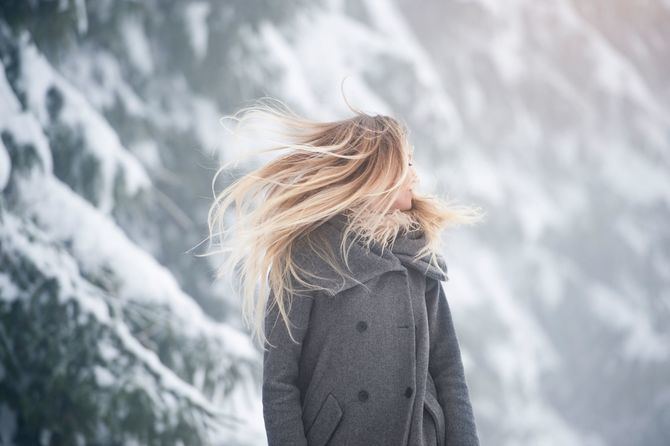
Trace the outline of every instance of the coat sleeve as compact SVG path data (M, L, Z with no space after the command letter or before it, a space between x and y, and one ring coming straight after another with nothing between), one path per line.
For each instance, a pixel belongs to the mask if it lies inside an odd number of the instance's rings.
M446 444L464 446L479 446L479 442L474 415L470 400L468 387L466 382L459 345L446 295L442 283L436 280L428 288L426 294L426 301L428 309L430 343L429 364L429 369L437 388L438 400L444 412L446 425Z
M266 344L264 352L263 369L262 400L265 428L269 446L306 446L307 442L302 421L302 407L300 390L298 386L299 366L303 340L307 332L313 299L312 295L301 295L291 296L291 306L286 308L291 322L291 333L298 344L294 343L290 336L276 304L270 311L266 305L265 320L265 333L270 344ZM275 298L271 290L269 302Z

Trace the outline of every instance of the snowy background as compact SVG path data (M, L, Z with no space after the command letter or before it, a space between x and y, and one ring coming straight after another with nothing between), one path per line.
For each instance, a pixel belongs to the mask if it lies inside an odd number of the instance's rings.
M481 206L488 212L483 224L446 233L444 251L451 275L446 289L454 315L482 445L669 445L670 441L670 5L667 0L518 0L218 1L3 0L0 17L0 445L167 444L265 445L260 397L261 357L242 323L237 299L225 284L211 280L216 259L197 257L193 248L205 239L213 169L231 155L219 118L262 96L277 97L308 117L334 119L348 115L340 87L344 77L346 98L367 112L396 114L409 124L423 189Z

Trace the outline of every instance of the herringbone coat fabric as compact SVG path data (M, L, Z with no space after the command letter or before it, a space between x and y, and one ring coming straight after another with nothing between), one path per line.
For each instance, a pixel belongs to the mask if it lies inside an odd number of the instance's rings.
M391 250L373 244L369 251L356 241L347 255L350 271L354 278L342 277L322 260L305 244L296 244L296 263L318 276L308 280L328 288L332 292L308 291L294 295L288 311L295 343L290 338L276 306L266 311L265 330L270 344L264 354L262 398L265 427L269 446L406 446L478 446L479 442L458 342L445 293L441 281L448 280L445 259L438 255L438 268L430 264L427 257L414 262L411 257L426 243L422 230L398 236ZM314 238L332 253L338 253L346 217L339 214L315 229Z

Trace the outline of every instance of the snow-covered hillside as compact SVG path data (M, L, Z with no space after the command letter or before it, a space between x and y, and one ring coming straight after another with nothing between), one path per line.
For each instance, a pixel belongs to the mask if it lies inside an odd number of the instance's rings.
M449 97L453 99L462 128L440 174L458 196L466 194L486 203L489 214L487 228L464 232L451 241L452 299L467 308L459 324L474 360L475 387L489 444L558 444L661 445L670 442L670 244L667 222L670 216L670 9L667 2L585 1L428 1L417 9L414 2L400 1L401 11L430 57Z
M0 444L265 444L260 396L261 353L253 346L242 324L238 301L226 284L211 280L216 258L198 259L190 249L206 238L206 212L211 200L211 179L217 163L235 154L218 119L260 96L278 97L306 115L330 120L348 113L340 89L343 78L346 98L367 112L394 114L409 123L422 187L486 209L485 224L446 233L445 248L451 279L445 288L454 314L482 445L663 445L670 436L670 235L666 223L670 216L670 8L660 0L634 6L624 1L428 1L346 0L277 2L141 1L8 2L0 8L0 324Z

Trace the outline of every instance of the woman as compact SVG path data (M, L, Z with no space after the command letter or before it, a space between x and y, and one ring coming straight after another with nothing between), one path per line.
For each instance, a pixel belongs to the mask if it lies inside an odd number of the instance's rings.
M356 112L352 117L334 122L314 122L286 110L263 105L248 108L240 124L255 117L274 119L287 139L269 150L290 150L247 175L243 176L218 195L209 215L210 232L217 224L223 239L230 233L229 263L221 267L220 275L240 267L245 320L264 347L262 401L268 445L413 445L458 446L479 444L456 334L441 280L447 280L445 259L438 253L440 230L448 224L477 221L482 215L472 208L447 206L433 197L418 194L414 187L417 179L406 128L393 117ZM223 212L234 202L237 210L233 230L224 229ZM257 278L268 279L262 280L259 294L255 293Z

